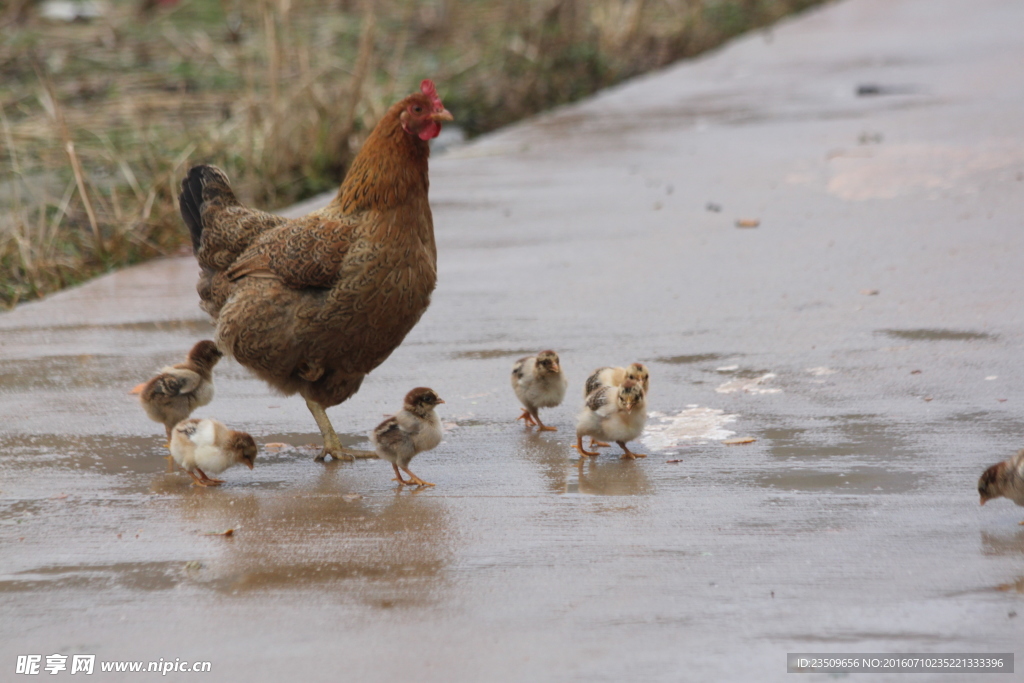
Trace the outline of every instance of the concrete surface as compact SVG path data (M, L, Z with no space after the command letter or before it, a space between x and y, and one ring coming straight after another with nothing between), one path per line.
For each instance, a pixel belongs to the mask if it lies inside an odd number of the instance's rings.
M979 508L975 485L981 470L1024 446L1024 274L1024 4L1016 0L845 0L744 38L712 53L435 157L431 174L441 278L432 307L404 344L331 419L354 445L417 384L439 390L446 440L412 465L436 489L396 492L386 463L314 464L317 430L300 399L278 397L232 362L216 367L217 399L199 412L286 448L262 450L254 471L230 470L221 489L201 490L164 471L162 428L147 419L127 390L212 332L193 294L196 268L191 258L151 262L0 316L0 680L32 680L13 674L17 654L96 654L98 660L210 661L210 675L170 674L166 680L279 681L782 681L788 652L1024 652L1024 510L1003 499ZM650 425L638 449L649 457L625 463L610 452L580 468L570 446L583 379L596 366L638 360L651 367ZM572 382L568 400L543 416L560 431L539 436L524 430L506 377L516 357L545 348L558 350ZM972 674L920 675L913 680L978 681ZM742 447L720 443L734 434L758 439ZM140 674L97 674L97 680L139 680ZM861 678L906 681L896 673Z

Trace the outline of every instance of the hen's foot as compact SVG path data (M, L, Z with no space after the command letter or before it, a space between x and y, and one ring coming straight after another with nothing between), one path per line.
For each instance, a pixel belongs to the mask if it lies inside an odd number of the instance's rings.
M323 407L314 401L307 399L306 404L321 431L324 441L324 446L320 453L315 457L315 461L322 462L329 456L336 460L342 460L353 461L357 459L376 458L376 452L347 448L342 446L339 438L329 420Z
M319 454L315 457L315 461L320 462L324 462L329 455L335 460L342 460L351 462L357 459L369 459L378 457L374 451L368 451L348 448L340 446L329 448L326 444Z
M633 452L629 450L624 442L618 440L617 444L623 449L622 459L626 459L645 458L647 454L642 454Z
M582 440L582 436L577 436L577 444L571 447L580 452L581 456L597 456L600 454L598 452L594 452L588 451L584 448Z

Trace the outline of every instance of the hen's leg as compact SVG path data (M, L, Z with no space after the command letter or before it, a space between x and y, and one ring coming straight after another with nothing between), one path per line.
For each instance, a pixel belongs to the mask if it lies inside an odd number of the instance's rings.
M621 441L616 442L623 450L622 459L626 459L645 458L647 454L643 454L632 452L628 449L625 442Z
M375 451L366 451L346 448L341 445L340 440L323 408L319 403L306 399L306 404L321 431L324 442L323 450L315 457L315 461L322 462L329 455L335 459L355 460L357 458L377 458Z

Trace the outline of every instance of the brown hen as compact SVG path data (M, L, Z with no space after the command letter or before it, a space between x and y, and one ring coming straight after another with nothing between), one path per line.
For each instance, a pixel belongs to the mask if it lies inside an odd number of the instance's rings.
M194 166L183 181L179 203L201 271L197 287L203 308L217 321L216 339L219 347L280 392L302 394L324 437L324 448L316 459L374 457L374 453L344 448L324 410L353 396L364 378L393 352L427 309L436 281L436 251L428 193L428 141L440 134L441 122L453 120L442 104L431 81L424 80L420 91L393 105L377 125L354 160L336 197L324 208L297 219L288 219L245 207L236 198L223 171L211 166Z

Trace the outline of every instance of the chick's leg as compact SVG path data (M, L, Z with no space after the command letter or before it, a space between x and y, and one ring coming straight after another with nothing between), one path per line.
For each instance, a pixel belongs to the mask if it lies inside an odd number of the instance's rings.
M209 485L205 480L200 478L196 474L189 470L182 468L193 480L193 485L198 486L205 487Z
M170 473L174 472L176 468L174 459L172 454L170 454L164 457L167 460L168 464L167 472ZM166 432L167 438L166 447L170 450L172 427L165 425Z
M608 447L612 444L606 442L600 441L592 437L591 438L590 448L595 448Z
M425 481L421 479L414 474L406 467L401 467L409 476L410 480L409 484L414 484L420 486L435 486L435 484Z
M577 444L573 446L576 450L580 452L581 456L597 456L600 454L595 451L588 451L584 449L583 443L583 439L582 435L577 435Z
M642 454L633 452L628 449L626 443L622 441L615 442L623 449L622 459L626 459L645 458L647 454Z
M397 481L402 485L410 485L414 483L410 481L407 481L403 478L398 466L392 462L392 466L397 477L392 480Z
M197 466L195 469L198 472L204 483L204 485L211 485L216 486L224 483L224 480L209 477L202 469Z
M557 431L556 427L544 425L539 417L539 412L535 412L533 416L538 426L538 431Z
M530 426L537 426L533 416L528 409L523 408L523 413L515 420L524 420L525 425Z
M322 462L329 455L335 459L343 459L351 461L360 458L373 458L377 457L375 452L346 448L342 446L340 440L329 419L323 407L318 402L306 399L306 405L315 419L324 439L323 450L315 457L315 461Z

